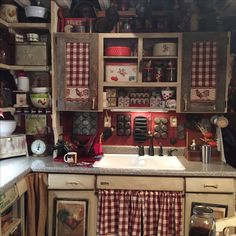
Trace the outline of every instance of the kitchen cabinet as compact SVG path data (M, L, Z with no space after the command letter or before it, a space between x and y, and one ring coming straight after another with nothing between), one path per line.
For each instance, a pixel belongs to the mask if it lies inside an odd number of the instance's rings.
M182 74L181 99L181 112L224 112L226 111L227 89L227 85L229 81L229 55L230 35L226 32L196 32L192 33L183 33L183 51Z
M81 235L96 236L97 199L95 193L94 185L95 181L95 176L91 175L62 174L49 174L48 177L48 236L56 235L57 230L60 229L60 221L58 217L58 212L60 207L59 203L61 202L65 203L65 207L64 210L69 214L66 214L67 218L71 217L70 218L74 223L64 220L63 228L65 234L68 235L75 232L75 230L81 230L79 234L77 231L77 235ZM82 207L84 202L86 204L85 208L80 208L80 204ZM79 206L79 210L73 214L73 208L77 210ZM74 204L71 209L70 204ZM66 203L69 206L66 208ZM82 222L79 221L82 219Z
M234 178L192 178L188 177L190 178L186 178L186 184L185 207L185 235L188 235L189 229L190 215L191 217L192 210L195 205L203 205L211 207L214 211L214 216L217 218L222 218L231 216L235 214L235 197Z
M17 232L17 235L25 236L26 235L25 228L25 194L27 190L27 186L25 180L26 179L22 179L19 181L11 187L6 190L5 192L0 194L0 235L4 236L8 236L12 235Z
M98 39L98 35L90 33L57 33L55 36L55 71L57 95L56 102L56 107L57 111L94 111L98 109Z
M139 33L135 34L131 33L113 33L105 34L103 33L99 35L99 94L104 94L99 103L99 110L107 109L116 110L126 110L143 109L152 111L158 110L174 110L178 109L178 102L180 97L181 79L182 40L182 33ZM171 90L173 94L166 96L162 94L162 90ZM126 50L124 53L120 50Z

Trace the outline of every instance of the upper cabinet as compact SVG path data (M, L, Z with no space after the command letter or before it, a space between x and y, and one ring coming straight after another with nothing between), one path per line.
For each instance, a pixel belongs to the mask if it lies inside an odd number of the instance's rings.
M181 112L214 112L212 113L221 112L225 112L226 108L228 72L229 68L229 55L230 35L226 32L203 32L205 33L196 32L194 33L183 33L183 50L182 73L181 102Z
M98 35L89 33L57 33L55 36L55 71L57 95L56 102L56 109L59 111L92 111L98 109Z
M99 104L99 110L107 109L116 110L134 110L134 109L155 111L156 110L177 110L180 91L181 80L182 34L180 33L117 33L99 34L99 94L103 94Z

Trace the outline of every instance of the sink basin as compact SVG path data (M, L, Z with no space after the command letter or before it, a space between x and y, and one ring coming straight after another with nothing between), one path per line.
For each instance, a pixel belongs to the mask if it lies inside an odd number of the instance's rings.
M104 154L104 155L101 160L97 161L93 164L93 167L102 168L124 169L140 169L159 170L184 170L185 168L176 156L149 156L147 155L143 156L139 156L135 154Z

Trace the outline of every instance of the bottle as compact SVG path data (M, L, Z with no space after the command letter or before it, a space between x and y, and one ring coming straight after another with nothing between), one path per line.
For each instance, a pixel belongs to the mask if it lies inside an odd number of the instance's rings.
M193 214L190 219L190 225L189 232L189 236L215 236L216 232L216 225L215 220L213 216L213 211L211 208L204 206L198 205L193 208Z
M190 150L195 151L196 149L196 143L194 138L192 141L192 144L190 146Z

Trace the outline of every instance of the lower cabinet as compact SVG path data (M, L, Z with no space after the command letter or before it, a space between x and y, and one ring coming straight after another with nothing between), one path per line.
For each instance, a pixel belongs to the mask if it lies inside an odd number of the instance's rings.
M4 192L0 193L0 235L3 236L24 236L26 235L25 228L25 194L27 190L25 179L23 178Z
M78 235L85 236L96 236L96 232L97 198L95 194L94 187L95 177L92 175L85 175L63 174L49 174L48 179L48 236L60 236L67 235L74 236Z
M186 178L186 187L185 204L186 202L185 209L185 236L188 236L189 228L190 217L192 213L193 207L196 205L203 205L211 207L214 211L214 215L216 219L231 216L235 214L235 199L234 178Z
M48 236L80 235L87 236L99 236L103 229L98 225L105 225L100 216L102 206L106 207L108 202L102 202L101 199L107 199L116 212L122 204L123 210L126 210L123 204L122 196L115 199L112 203L113 195L111 199L109 193L116 194L123 191L129 199L135 199L142 204L150 197L148 193L166 193L171 195L173 193L178 193L182 196L178 200L181 206L180 208L172 206L170 212L179 210L179 215L174 214L175 219L181 218L179 228L182 230L176 235L188 236L190 216L195 205L205 205L213 208L216 218L221 218L231 216L235 214L235 180L232 178L212 178L190 177L168 177L124 176L94 175L78 174L48 174ZM153 209L149 204L155 203L153 199L142 207L141 215L146 209L148 216ZM142 231L146 228L144 216L139 223L143 225ZM154 205L154 211L160 210L155 205L158 201ZM113 215L108 212L107 216ZM141 201L139 198L145 196ZM125 204L129 204L126 200ZM119 215L119 220L122 221ZM156 223L152 222L153 226Z

